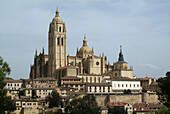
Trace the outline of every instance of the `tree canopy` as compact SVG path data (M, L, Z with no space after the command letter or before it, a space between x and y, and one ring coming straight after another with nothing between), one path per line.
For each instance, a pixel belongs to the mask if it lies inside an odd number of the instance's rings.
M108 114L126 114L126 112L124 108L125 107L110 107L108 110Z
M53 92L52 90L51 96L50 94L48 98L49 104L49 108L58 107L60 106L62 102L61 103L61 98L59 94L55 89Z
M170 107L170 72L167 72L166 75L166 77L162 77L158 79L158 84L160 88L160 92L158 92L159 100L164 103L164 105L168 107L169 109Z
M96 114L100 114L100 109L97 104L95 96L91 95L86 95L88 96L85 96L82 98L75 99L68 103L68 104L65 109L66 113L75 114L94 114L92 113Z
M6 96L7 92L8 91L4 90L4 88L6 84L4 81L5 77L10 74L11 70L7 62L4 62L1 56L0 57L0 114L4 114L6 110L7 111L10 112L15 110L16 108L13 102L14 101L12 101L10 96Z
M160 109L155 112L157 114L170 114L170 110L166 107L164 107Z

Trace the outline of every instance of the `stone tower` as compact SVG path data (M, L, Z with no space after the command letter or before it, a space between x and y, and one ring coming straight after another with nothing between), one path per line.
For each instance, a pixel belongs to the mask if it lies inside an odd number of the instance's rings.
M55 72L57 68L62 67L68 65L66 64L67 62L67 41L66 30L65 21L64 23L62 19L59 15L58 7L56 13L56 14L51 23L50 24L49 30L48 43L49 48L48 52L49 57L48 66L48 77L55 77Z

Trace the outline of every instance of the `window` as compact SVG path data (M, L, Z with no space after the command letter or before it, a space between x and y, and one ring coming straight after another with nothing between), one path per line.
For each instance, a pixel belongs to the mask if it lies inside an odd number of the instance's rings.
M94 81L96 84L96 78L95 76Z
M59 27L59 32L61 32L61 27Z
M130 86L131 88L131 83Z
M127 87L128 87L127 83L126 86Z
M134 86L135 88L135 83Z
M91 91L91 85L90 87L90 93Z
M108 92L110 92L110 87L108 87Z
M25 105L25 103L22 104Z
M95 93L96 91L96 85L95 87Z
M120 86L118 83L118 88Z
M122 88L124 86L122 83Z
M115 73L115 76L117 76L117 73Z
M63 38L61 38L61 45L63 45Z
M127 67L124 68L127 69Z
M137 87L139 87L139 84L137 84Z
M103 86L103 92L105 92L105 86Z
M96 65L99 65L99 62L96 62Z
M60 38L58 36L57 40L57 44L60 45Z

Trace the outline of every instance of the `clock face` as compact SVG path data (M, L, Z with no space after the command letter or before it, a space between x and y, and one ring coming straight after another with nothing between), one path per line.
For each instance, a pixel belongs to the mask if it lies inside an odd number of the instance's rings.
M96 62L96 65L99 65L99 62Z

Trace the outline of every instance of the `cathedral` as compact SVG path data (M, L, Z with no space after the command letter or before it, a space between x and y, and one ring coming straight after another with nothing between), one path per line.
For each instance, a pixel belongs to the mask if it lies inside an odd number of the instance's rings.
M71 56L67 55L67 31L65 21L64 23L61 17L60 17L58 9L57 8L56 14L49 26L48 39L48 55L44 53L44 48L40 54L37 54L37 50L35 53L34 59L34 63L31 67L30 74L30 79L43 78L47 77L54 78L57 80L59 85L61 84L61 79L63 79L63 77L78 77L82 79L81 81L85 80L84 79L83 77L84 75L87 79L87 75L92 81L90 82L93 82L96 77L99 79L98 81L100 84L101 80L100 82L100 77L106 76L110 76L112 78L119 78L123 77L134 78L133 74L133 70L132 67L128 68L128 63L124 61L124 59L122 51L122 47L120 47L120 51L118 59L118 61L112 65L110 65L107 61L107 57L103 54L99 56L94 55L94 48L90 49L88 46L87 40L86 36L84 36L83 43L82 47L79 49L77 47L77 51L75 56Z

